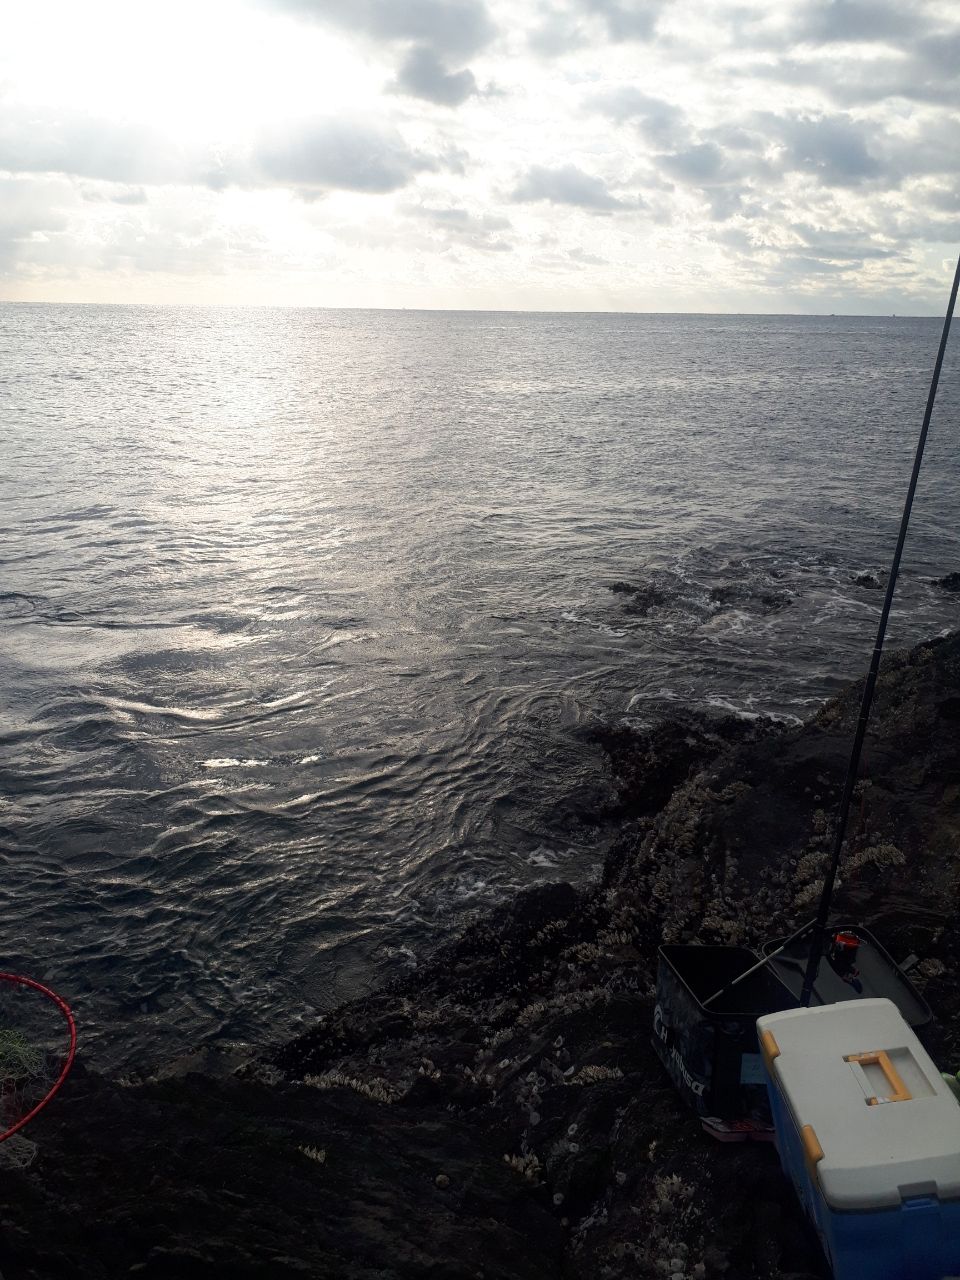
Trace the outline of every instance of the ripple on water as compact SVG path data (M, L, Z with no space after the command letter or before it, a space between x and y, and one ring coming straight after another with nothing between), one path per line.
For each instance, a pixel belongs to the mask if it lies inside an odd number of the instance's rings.
M936 326L920 321L398 313L0 306L0 360L15 382L3 531L0 893L11 928L6 962L55 979L78 1005L88 1061L115 1067L144 1063L218 1034L257 1041L287 1033L297 1018L386 978L468 914L535 880L591 876L609 840L607 774L583 729L598 719L649 721L682 702L745 715L804 716L862 666L869 651L909 448L925 390L921 384ZM901 645L955 624L959 601L933 582L960 565L954 506L958 462L934 431L890 639ZM945 411L958 403L957 371L945 371Z

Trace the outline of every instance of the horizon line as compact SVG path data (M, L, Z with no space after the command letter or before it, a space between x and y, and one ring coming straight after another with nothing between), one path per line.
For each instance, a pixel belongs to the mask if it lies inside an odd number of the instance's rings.
M0 306L30 306L168 308L336 311L416 313L574 315L675 316L783 318L942 319L942 313L869 312L743 311L662 310L513 307L452 307L335 305L300 303L237 302L184 302L72 301L41 299L18 299L0 298Z

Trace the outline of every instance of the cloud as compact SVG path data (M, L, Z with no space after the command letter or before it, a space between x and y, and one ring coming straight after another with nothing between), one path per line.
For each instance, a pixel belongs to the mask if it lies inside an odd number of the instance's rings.
M804 248L808 249L817 259L841 263L861 263L866 260L888 259L897 256L899 250L896 245L878 243L869 231L859 229L851 231L835 228L820 228L795 223L791 229L801 238Z
M846 57L826 60L821 57L811 58L791 56L752 65L749 69L751 75L778 85L813 88L839 105L861 108L886 103L898 98L908 101L951 104L957 100L958 88L956 73L939 69L930 57L903 54L870 58Z
M800 254L785 254L778 259L775 277L786 283L795 277L806 280L813 276L830 276L848 273L851 269L851 263L838 263Z
M898 237L898 243L902 249L906 249L911 243L930 243L954 246L960 241L960 216L944 218L932 216L925 204L913 209L894 210L888 217L886 230Z
M745 197L754 194L753 180L762 177L767 188L773 185L777 174L759 151L762 142L756 142L752 148L744 146L726 149L710 138L691 144L675 152L659 154L656 159L659 166L670 178L699 190L709 207L711 220L718 222L726 221L737 214L755 216L758 211L757 202L745 203Z
M654 158L661 171L676 181L699 190L708 204L713 221L725 221L738 214L754 217L772 208L786 175L804 173L816 180L816 187L850 190L870 186L897 187L905 167L890 148L883 152L874 126L858 123L846 114L753 113L741 122L734 121L702 132L687 145L673 151L660 153Z
M615 43L637 40L648 41L654 37L658 19L666 7L667 0L567 0L565 5L550 4L541 6L538 22L528 35L528 46L537 54L547 57L561 56L587 44L596 43L598 34Z
M607 264L607 259L596 255L589 252L580 247L578 247L567 251L567 256L570 260L582 265L594 265L599 266Z
M584 26L570 10L551 8L540 14L537 24L527 33L527 44L535 54L549 59L561 56L587 42L587 37Z
M175 274L188 276L198 273L224 274L233 269L258 265L266 238L255 228L225 228L211 210L202 214L195 210L168 208L163 210L152 210L145 216L130 216L104 230L103 239L96 249L96 266L104 270L137 271L152 274Z
M619 123L633 123L638 126L642 135L653 145L659 147L679 146L688 133L687 117L682 109L660 98L652 96L633 86L621 86L590 96L585 104L591 109Z
M302 189L338 189L373 194L389 193L404 187L421 171L438 169L437 160L409 147L396 130L340 119L319 119L299 126L297 131L278 132L260 142L255 151L253 160L255 173L268 184L293 186Z
M344 269L343 299L367 297L359 281L369 269L397 303L481 298L483 281L510 305L551 305L555 296L537 292L541 272L562 271L573 285L570 306L649 297L651 305L769 305L769 289L788 285L814 299L868 298L910 286L923 299L949 239L960 236L957 146L960 93L960 22L944 0L678 0L420 0L258 0L236 9L227 57L215 23L196 25L196 64L208 74L182 80L176 111L165 111L163 79L145 71L142 97L129 72L62 78L52 101L43 106L42 46L2 51L0 79L10 85L0 108L0 171L20 175L13 189L0 187L0 258L32 281L99 270L196 274L262 264L264 295L306 269ZM509 111L489 102L491 80L509 88ZM585 226L612 232L596 244L575 232ZM93 31L76 64L96 63ZM305 100L319 115L297 119ZM337 190L364 196L322 200Z
M556 168L549 168L537 165L531 166L520 180L512 193L511 198L514 202L529 202L548 201L553 203L573 206L594 211L607 212L627 207L624 203L613 196L601 179L587 173L571 164Z
M651 39L655 31L657 21L665 5L665 0L580 0L582 7L589 13L602 18L605 22L609 38L614 42Z
M441 159L411 148L392 126L343 117L293 121L260 138L249 155L239 148L232 151L176 148L156 132L86 116L64 123L52 116L40 117L9 111L0 127L0 168L15 173L59 173L104 184L82 189L83 199L131 205L146 201L145 187L163 185L202 186L215 190L237 187L285 186L314 193L336 189L375 194L390 193L408 184L419 172L464 168L464 154L454 151Z
M247 227L242 234L223 229L212 192L200 196L209 206L199 211L195 193L168 187L166 193L180 209L158 208L148 203L144 190L88 177L38 175L25 169L18 176L0 177L0 277L15 282L73 278L79 272L115 271L179 272L185 275L226 269L239 263L247 251L245 246L258 244L259 230ZM104 167L115 173L121 166L93 164L89 153L74 165L89 171ZM45 149L43 163L52 163L56 159ZM34 159L48 146L43 138ZM64 168L74 167L63 159Z
M757 132L751 132L739 124L722 124L711 127L707 132L709 139L718 145L734 152L755 151L762 148L762 140L758 140Z
M457 106L479 91L476 80L470 69L453 72L448 71L439 57L428 45L415 45L408 52L398 71L397 77L390 87L393 92L406 94L446 106Z
M156 203L118 206L106 187L100 199L90 199L92 188L66 178L0 178L0 279L14 281L76 278L78 274L105 272L194 275L223 273L261 263L267 238L259 227L248 222L232 223L223 219L215 194L204 192L199 205L195 193L169 187Z
M947 11L931 4L869 0L831 0L827 2L800 5L785 30L762 29L752 37L746 32L738 47L762 51L765 58L747 66L750 76L780 84L813 87L840 105L865 107L894 99L955 105L960 95L960 24L943 16Z
M952 27L930 35L916 43L914 53L929 67L930 71L945 75L955 88L960 80L960 27L955 22Z
M125 185L109 184L101 182L95 184L81 185L80 193L83 200L93 203L100 203L107 202L120 205L132 206L146 204L148 200L147 191L141 186L132 187Z
M498 34L485 0L261 0L272 7L319 22L328 23L381 44L408 46L395 78L388 87L394 93L404 94L449 107L458 106L479 91L475 77L469 67L456 70L451 66L485 49Z
M808 0L800 8L791 35L794 40L816 43L845 42L858 43L911 41L929 25L923 10L902 0L823 0Z
M868 130L845 115L827 116L796 115L783 117L765 116L772 130L785 147L784 168L811 173L827 186L851 187L879 178L883 173L882 163L871 151L866 137Z
M377 41L390 42L412 41L452 57L469 57L487 46L497 33L485 0L263 0L270 6L302 17L333 24L352 32L361 33Z
M704 142L692 145L680 151L670 154L665 154L660 157L663 168L674 177L698 186L708 186L724 180L725 163L723 151L713 142Z
M422 206L410 211L416 216L426 221L448 244L459 245L488 252L507 252L512 250L512 245L502 238L501 233L509 230L511 226L510 220L500 215L486 214L475 214L461 207L434 207Z
M65 117L51 111L32 111L7 107L0 125L0 169L22 173L65 173L81 177L133 184L179 180L184 176L185 160L183 154L157 131L140 126L122 124L83 114Z
M934 189L927 193L930 204L939 210L947 212L960 213L960 186L956 185L950 187Z
M62 180L48 180L0 178L0 272L5 272L20 262L33 260L44 253L52 235L65 231L69 225L68 208L76 201L71 185Z

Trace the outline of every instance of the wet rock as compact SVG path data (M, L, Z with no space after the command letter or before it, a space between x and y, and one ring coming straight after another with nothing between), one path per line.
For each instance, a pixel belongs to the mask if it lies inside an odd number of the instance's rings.
M765 613L776 612L788 607L793 603L793 598L787 591L777 591L740 584L725 586L718 586L711 589L709 596L712 602L719 605L752 609Z
M856 585L872 590L877 590L882 589L885 585L888 577L887 572L863 571L852 575L850 580Z
M663 608L669 604L670 598L666 591L652 584L636 587L623 609L629 614L646 617L653 610Z
M764 720L747 720L732 716L714 715L680 709L673 715L648 729L638 730L625 725L607 727L593 731L592 738L607 753L618 784L621 816L633 818L649 816L659 812L679 785L733 744L762 739L777 731L772 722Z
M948 592L960 592L960 572L952 572L934 581L935 585Z

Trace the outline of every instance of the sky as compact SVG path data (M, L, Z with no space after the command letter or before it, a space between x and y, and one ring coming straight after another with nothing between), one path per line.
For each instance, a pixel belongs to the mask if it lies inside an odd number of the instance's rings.
M960 241L960 6L951 0L339 0L37 0L0 6L0 300L563 310L937 314L943 310Z

